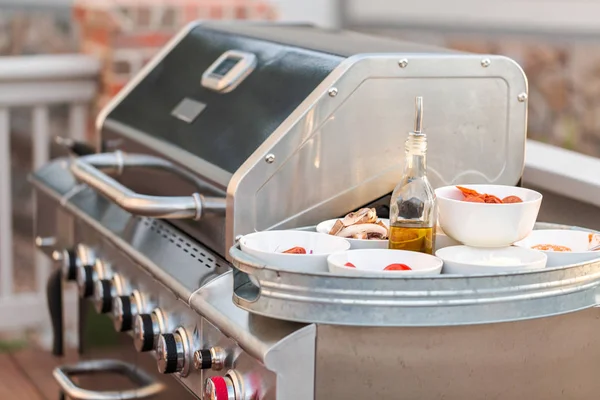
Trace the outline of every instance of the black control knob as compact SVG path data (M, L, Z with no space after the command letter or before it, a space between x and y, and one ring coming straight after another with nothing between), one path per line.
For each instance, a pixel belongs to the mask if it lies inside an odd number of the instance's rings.
M57 264L58 262L62 271L62 275L64 280L73 281L77 279L78 260L76 254L74 250L67 250L59 251L57 250L52 253L52 258Z
M112 311L113 299L116 294L113 286L111 280L105 279L95 281L94 286L94 302L95 308L97 312L103 314L108 313Z
M131 330L133 326L133 319L137 312L137 307L131 296L117 296L113 298L112 310L113 316L113 322L115 329L120 332L125 332Z
M155 349L158 338L161 332L160 325L156 311L150 314L140 314L135 317L134 325L133 329L134 333L134 346L138 352L147 352Z
M226 355L225 351L219 347L213 347L209 349L205 349L194 351L194 367L198 370L205 369L222 370L225 364Z
M87 298L91 297L94 293L94 285L98 278L93 266L86 265L77 269L77 281L79 292L81 298Z
M185 353L186 349L182 338L180 334L176 332L177 333L166 333L159 336L156 353L158 371L164 374L168 374L183 371L185 364Z

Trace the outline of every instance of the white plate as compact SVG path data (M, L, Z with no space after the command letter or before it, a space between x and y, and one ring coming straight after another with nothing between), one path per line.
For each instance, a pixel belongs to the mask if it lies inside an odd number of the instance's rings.
M443 260L444 264L442 274L458 274L462 275L483 274L490 274L525 271L530 270L541 269L546 268L547 256L542 252L520 247L488 248L478 248L461 245L448 247L436 251L435 255Z
M350 249L350 243L343 238L315 232L291 230L279 230L257 232L243 236L239 241L242 251L252 255L269 266L291 271L304 272L327 272L327 257L332 253ZM304 247L308 254L287 254L282 252L297 246Z
M408 276L425 275L435 275L439 274L442 268L442 260L434 256L418 252L400 250L378 249L362 249L360 250L352 250L335 253L329 256L327 260L330 272L339 275L349 275L363 277ZM405 264L412 268L411 270L391 271L384 271L384 268L393 263L400 263ZM348 267L344 265L348 262L354 264L356 268Z
M572 252L541 251L547 255L548 259L547 267L554 267L570 265L591 260L600 259L600 251L586 251L590 246L590 234L597 244L600 239L600 234L595 234L584 231L558 229L556 230L537 230L533 231L524 239L515 243L515 246L530 248L536 245L547 244L565 246L571 249Z
M388 240L371 240L357 239L345 238L350 244L352 249L388 249ZM331 230L333 226L338 219L332 219L321 222L317 225L316 230L321 233L328 234ZM389 229L389 219L385 219L381 218L380 221Z
M435 190L439 212L438 217L440 226L448 236L466 245L480 247L502 247L509 246L527 236L533 230L542 201L542 194L526 188L498 185L460 185L478 192L497 196L501 199L511 195L519 196L523 201L522 203L500 204L473 203L463 201L463 193L454 186L447 186Z

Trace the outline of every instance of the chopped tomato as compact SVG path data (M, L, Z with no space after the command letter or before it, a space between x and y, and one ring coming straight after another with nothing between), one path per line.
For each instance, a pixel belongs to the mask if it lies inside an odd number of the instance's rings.
M354 268L356 268L355 265L349 262L348 261L345 265L344 263L344 266Z
M289 249L283 252L283 253L292 254L306 254L306 252L305 248L297 246Z
M503 199L502 198L502 203L519 203L523 202L521 198L517 196L508 196Z
M406 270L412 270L412 268L411 268L405 264L397 263L393 263L395 264L391 264L384 268L385 271L389 271Z

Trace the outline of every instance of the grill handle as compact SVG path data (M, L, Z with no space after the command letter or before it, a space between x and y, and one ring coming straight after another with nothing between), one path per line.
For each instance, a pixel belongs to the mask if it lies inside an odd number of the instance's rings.
M96 360L82 362L70 365L65 365L55 368L53 372L53 376L63 392L69 398L75 400L119 400L142 399L151 397L159 393L164 389L164 385L155 381L151 376L139 369L134 365L117 360ZM84 389L78 386L72 381L71 376L102 373L111 373L109 372L125 375L135 383L141 386L135 389L120 391L93 391Z
M144 168L164 170L175 173L189 180L195 180L188 173L178 168L169 162L157 157L138 154L126 154L120 151L110 153L103 153L84 156L74 160L70 167L71 171L77 179L85 183L127 211L134 215L168 219L192 219L199 220L205 212L215 212L224 211L226 207L226 199L219 197L207 197L197 193L187 196L152 196L136 193L105 173L121 174L125 168Z

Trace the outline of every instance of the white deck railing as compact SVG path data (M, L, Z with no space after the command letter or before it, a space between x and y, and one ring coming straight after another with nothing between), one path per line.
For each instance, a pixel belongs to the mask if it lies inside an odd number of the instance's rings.
M38 56L0 57L0 331L38 327L48 322L45 294L45 287L50 268L48 260L40 254L35 255L35 290L28 292L16 292L14 285L14 269L20 267L13 262L11 167L10 137L11 131L11 110L16 107L31 107L32 145L32 168L37 169L49 160L50 124L49 106L59 104L69 105L69 126L67 134L74 139L82 139L86 132L87 126L89 104L96 94L100 64L96 59L82 55L65 55L47 56Z

